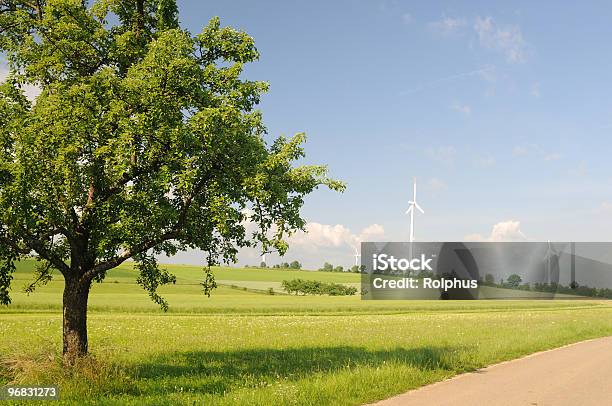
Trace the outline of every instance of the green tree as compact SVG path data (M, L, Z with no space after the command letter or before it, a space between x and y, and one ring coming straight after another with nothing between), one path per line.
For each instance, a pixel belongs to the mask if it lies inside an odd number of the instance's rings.
M515 274L510 274L512 275L508 276L506 283L506 287L507 286L511 288L518 288L521 282L522 282L522 278L519 275Z
M11 69L7 79L0 86L0 302L10 304L9 289L15 261L32 254L41 262L29 290L48 281L55 269L63 276L63 354L67 364L87 353L87 304L91 283L103 281L108 271L133 258L138 282L165 311L168 303L156 293L159 286L176 280L156 263L155 254L173 255L188 248L204 250L208 266L223 261L235 261L238 248L261 244L264 250L275 249L282 254L287 250L286 236L305 226L299 212L305 196L321 185L340 191L344 185L327 177L325 166L294 166L294 162L303 156L303 134L266 143L262 116L256 107L268 84L242 79L243 66L259 58L253 39L245 33L221 25L215 18L196 36L179 27L176 2L168 0L97 0L92 3L76 0L0 1L0 51ZM41 92L34 103L26 98L22 89L26 84L38 86ZM216 285L207 267L202 288L206 294ZM246 234L245 222L256 223L256 231Z
M323 266L324 267L320 269L320 271L331 272L333 272L334 268L332 264L327 262L325 262Z
M297 270L301 269L302 265L296 259L289 264L289 268Z
M488 272L485 276L485 283L489 285L493 285L495 284L495 280L493 275L489 273Z

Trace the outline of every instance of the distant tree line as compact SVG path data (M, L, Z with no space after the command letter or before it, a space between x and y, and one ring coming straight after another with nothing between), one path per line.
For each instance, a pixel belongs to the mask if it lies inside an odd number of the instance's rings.
M575 282L569 286L565 286L555 282L549 284L545 283L521 283L522 279L520 275L514 274L510 275L504 282L503 278L500 283L496 283L493 275L487 273L482 284L488 286L511 289L540 292L555 293L591 297L612 299L612 289L606 288L595 288L587 286L582 286Z
M278 264L273 265L272 268L279 269L288 269L299 270L302 268L302 264L300 262L296 261L292 261L291 263L285 262Z
M341 266L335 266L329 262L325 262L322 268L319 268L318 271L325 272L345 272L360 273L365 270L365 266L361 266L355 265L349 268L345 268Z
M283 262L279 264L276 264L270 267L264 262L263 261L258 265L260 266L254 266L255 268L259 267L260 268L283 269L298 270L302 269L302 264L295 260L289 263L287 262ZM247 268L250 266L246 265L245 267Z
M363 265L360 266L356 265L349 267L345 268L339 265L335 266L329 262L325 262L323 266L316 271L325 272L342 272L361 273L365 273L365 266ZM291 262L284 262L270 266L268 266L263 260L259 265L251 266L257 268L281 269L296 270L302 270L302 264L298 261L295 260ZM244 267L249 268L249 264Z
M324 282L311 280L294 279L292 280L283 280L281 286L289 294L295 293L297 295L301 294L304 295L321 295L340 296L355 295L357 292L357 288L341 284Z

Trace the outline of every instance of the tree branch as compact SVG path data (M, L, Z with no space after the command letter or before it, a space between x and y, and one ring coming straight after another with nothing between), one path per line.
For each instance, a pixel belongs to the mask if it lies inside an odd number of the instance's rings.
M39 256L53 264L53 266L59 270L63 275L67 275L70 271L70 266L65 263L61 258L51 251L47 249L42 241L35 239L26 239L26 244L32 248Z
M210 175L202 178L194 188L191 194L186 199L176 224L171 230L154 239L148 241L137 245L126 251L124 253L97 265L91 270L85 273L84 277L88 278L92 278L99 274L114 268L118 266L135 255L145 252L163 242L174 239L178 236L186 221L188 211L195 197L212 177L212 170Z
M150 165L138 167L134 167L131 171L124 172L120 180L114 185L99 192L97 201L98 203L106 201L109 198L120 191L128 182L132 181L138 177L145 174L158 171L164 163L163 159L160 158L152 162ZM169 148L163 148L162 152L168 152ZM163 153L158 154L163 157Z
M11 247L13 251L18 254L24 255L28 254L32 251L25 248L19 247L19 246L14 240L7 237L0 236L0 243L5 245Z
M4 236L0 236L0 242L9 246L18 254L23 255L31 254L31 251L35 251L38 255L49 262L64 275L70 271L70 267L57 255L45 247L44 243L41 240L33 238L26 238L25 241L26 247L20 247L15 240Z
M165 233L160 236L159 237L137 245L112 259L99 264L92 269L85 273L84 278L92 278L101 273L114 268L118 266L135 255L145 252L163 242L176 238L179 235L178 230L173 230Z

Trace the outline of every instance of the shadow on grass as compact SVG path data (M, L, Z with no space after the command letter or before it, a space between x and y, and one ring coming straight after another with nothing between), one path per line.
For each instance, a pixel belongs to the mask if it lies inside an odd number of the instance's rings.
M274 349L252 349L236 351L218 352L197 351L168 353L136 366L131 375L140 383L136 389L140 395L152 395L177 390L205 394L223 394L239 387L255 387L282 380L298 380L314 374L331 373L357 367L380 367L386 364L405 365L422 370L457 370L457 364L449 362L460 348L454 347L426 347L410 349L400 348L384 350L369 350L359 347L337 346L325 347Z

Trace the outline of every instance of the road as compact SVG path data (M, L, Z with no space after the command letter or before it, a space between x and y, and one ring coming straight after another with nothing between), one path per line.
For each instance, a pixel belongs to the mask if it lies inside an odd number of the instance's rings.
M377 403L376 406L426 406L430 405L443 406L478 406L482 405L513 406L521 405L536 406L569 406L612 405L612 336L582 342L551 350L538 353L519 359L498 364L470 373L463 374L451 379L420 388Z

